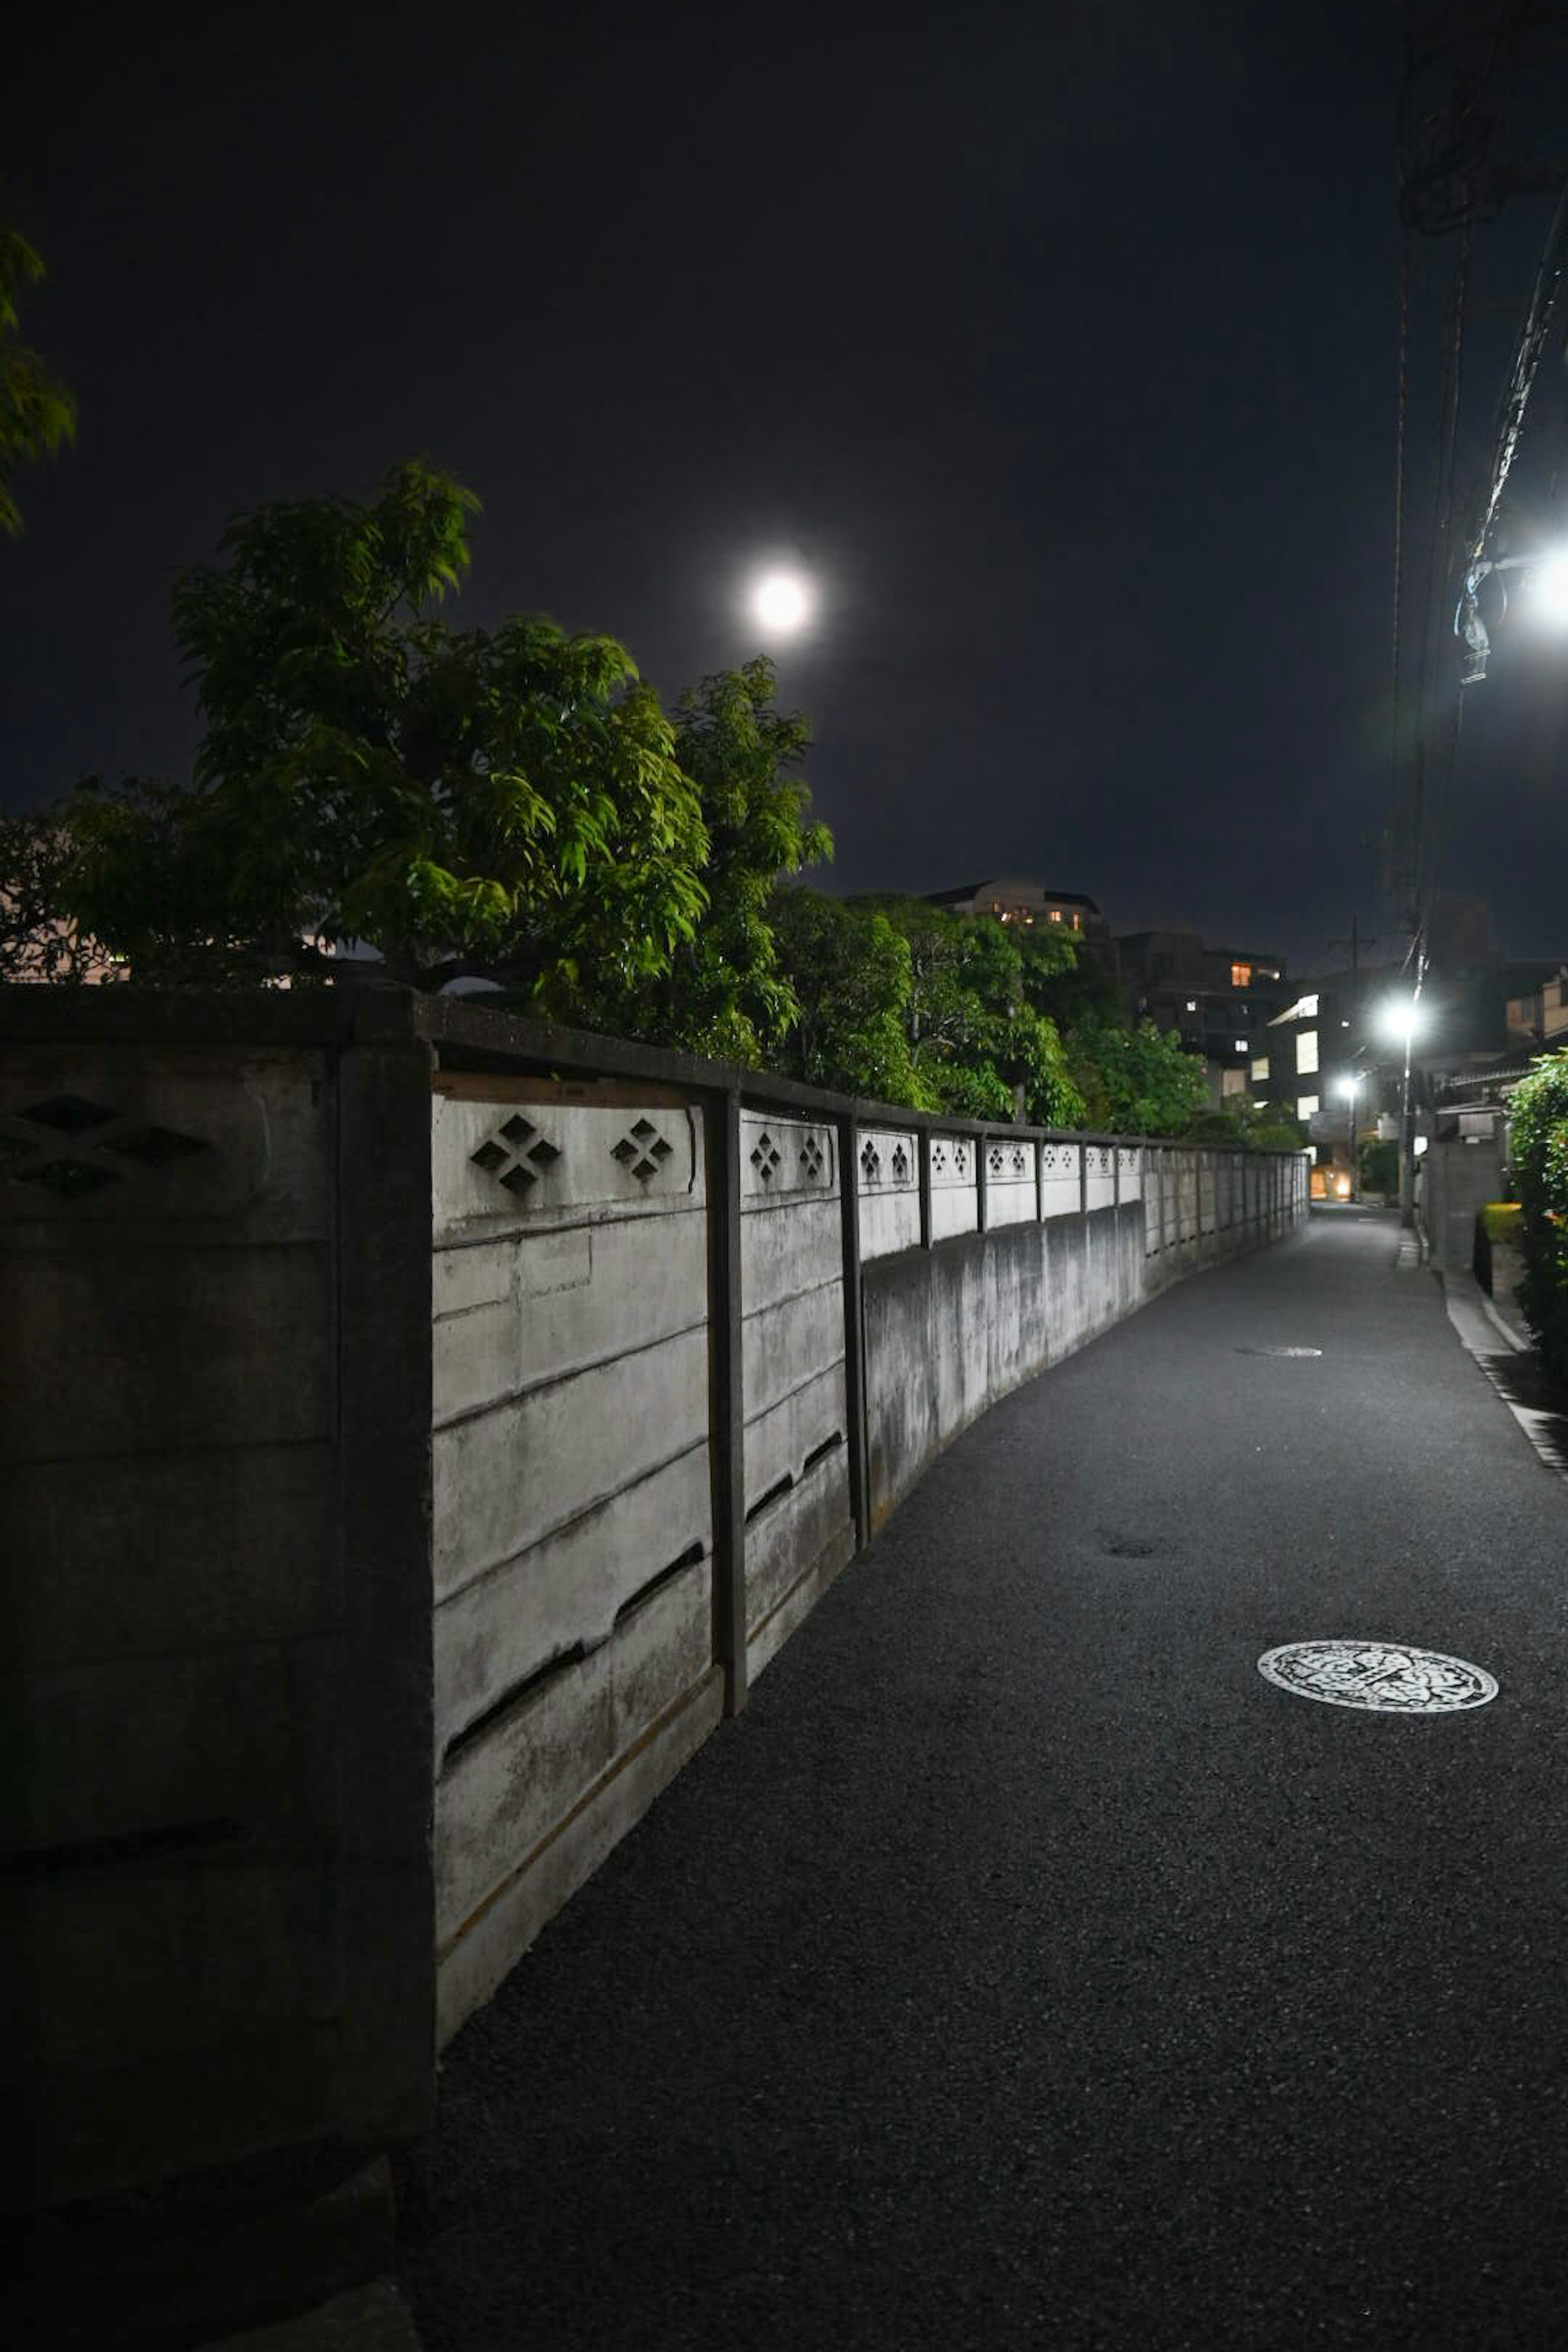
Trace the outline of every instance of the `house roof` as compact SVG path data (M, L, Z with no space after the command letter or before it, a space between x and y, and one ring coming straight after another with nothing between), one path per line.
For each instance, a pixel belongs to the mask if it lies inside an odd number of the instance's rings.
M1005 889L1023 887L1061 906L1083 908L1098 915L1101 912L1095 899L1084 894L1055 890L1046 886L1017 877L1005 877L983 880L957 887L924 894L930 903L942 905L967 902L987 894L998 895Z

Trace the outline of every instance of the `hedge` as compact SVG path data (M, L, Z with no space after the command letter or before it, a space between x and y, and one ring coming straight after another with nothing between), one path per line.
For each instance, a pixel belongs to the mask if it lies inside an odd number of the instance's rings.
M1513 1092L1510 1104L1512 1168L1522 1213L1525 1276L1519 1292L1520 1302L1543 1362L1555 1376L1568 1382L1568 1051L1562 1051L1539 1063Z

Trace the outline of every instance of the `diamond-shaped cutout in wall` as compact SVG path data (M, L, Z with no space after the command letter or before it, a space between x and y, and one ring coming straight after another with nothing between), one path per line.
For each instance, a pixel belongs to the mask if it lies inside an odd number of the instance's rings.
M515 1115L503 1123L499 1132L515 1148L521 1148L535 1131L531 1123L520 1115Z
M901 1144L895 1147L891 1162L892 1172L896 1181L901 1182L907 1181L910 1172L910 1161L905 1148Z
M990 1151L988 1164L990 1171L996 1174L1002 1174L1004 1162L1001 1147L996 1147Z
M768 1185L782 1156L765 1129L749 1156L751 1164L757 1170L760 1182L764 1186Z
M824 1154L816 1136L808 1133L803 1139L800 1151L801 1171L805 1181L816 1181L819 1176L823 1168Z
M115 1171L86 1162L61 1159L47 1162L21 1180L47 1189L65 1200L81 1197L121 1181Z
M50 1128L63 1133L73 1134L106 1123L117 1115L113 1110L75 1095L65 1094L25 1108L17 1115L32 1124Z
M861 1169L868 1183L875 1183L879 1180L881 1170L880 1154L868 1139L859 1154Z
M628 1133L611 1148L613 1157L638 1181L645 1185L659 1172L660 1164L671 1156L673 1148L647 1118L640 1118L633 1125Z
M498 1180L503 1188L516 1194L524 1194L539 1181L533 1171L519 1160Z
M150 1126L115 1139L110 1148L149 1167L162 1166L205 1150L209 1148L204 1139L157 1126Z
M546 1139L541 1137L531 1147L527 1156L542 1170L547 1169L562 1156L560 1150Z
M489 1172L492 1172L506 1164L509 1154L495 1139L489 1139L471 1154L471 1162Z

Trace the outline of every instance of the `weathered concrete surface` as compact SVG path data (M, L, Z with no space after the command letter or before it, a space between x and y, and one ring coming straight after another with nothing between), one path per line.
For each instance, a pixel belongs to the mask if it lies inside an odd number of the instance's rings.
M428 1100L428 1056L305 1036L291 1045L84 1040L8 1045L0 1059L0 1290L8 1344L0 1356L0 1538L14 1580L0 1700L14 1734L5 1934L22 2005L0 2063L36 2203L47 2204L327 2134L415 2129L429 2116L433 1973L429 1906L427 1440L404 1442L427 1417L428 1267L406 1245L425 1220L422 1187L411 1208L398 1122ZM412 1297L416 1339L397 1355L367 1346L363 1314L405 1321Z

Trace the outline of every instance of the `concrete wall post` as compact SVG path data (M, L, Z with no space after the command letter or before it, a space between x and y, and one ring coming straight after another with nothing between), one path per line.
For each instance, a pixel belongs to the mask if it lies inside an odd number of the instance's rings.
M724 1671L725 1715L735 1716L744 1705L747 1686L747 1655L740 1128L740 1093L731 1090L705 1099L703 1123L708 1212L710 1418L710 1453L713 1554L713 1656Z

